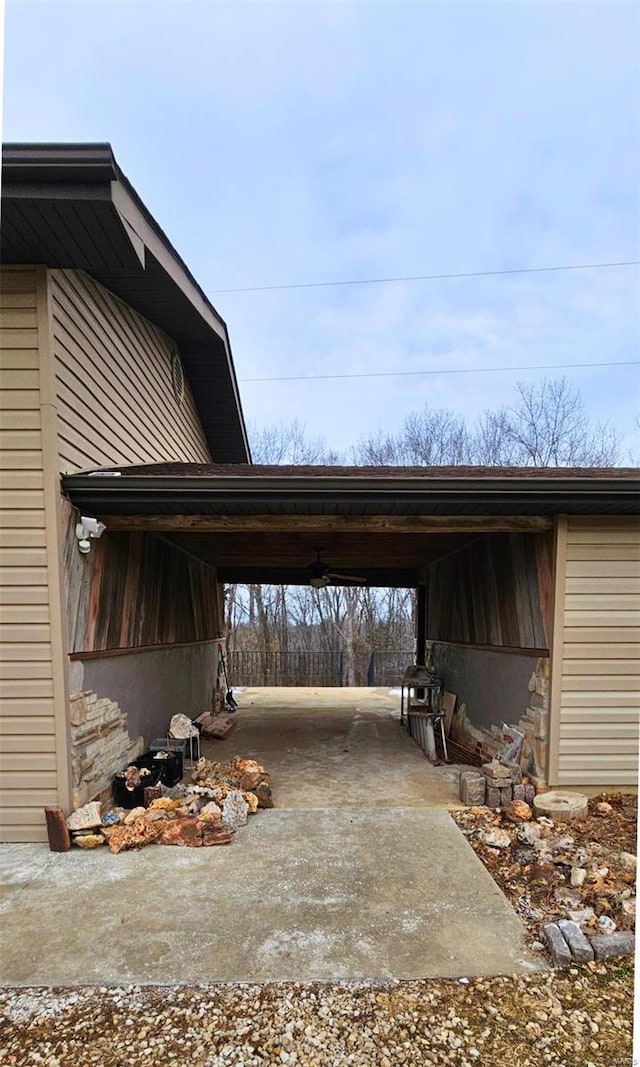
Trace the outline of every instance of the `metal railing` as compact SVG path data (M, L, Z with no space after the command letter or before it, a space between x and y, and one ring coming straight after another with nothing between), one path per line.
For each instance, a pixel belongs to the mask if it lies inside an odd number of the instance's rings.
M305 650L283 651L250 651L236 650L228 653L227 659L230 678L233 685L257 687L268 686L341 686L343 682L342 654L339 650L314 652Z
M323 651L296 650L290 651L254 651L237 650L228 652L227 663L231 683L235 686L263 687L292 686L343 686L345 682L343 653L339 650ZM406 669L414 660L413 652L409 650L376 650L367 658L358 657L355 666L355 684L376 687L398 686Z

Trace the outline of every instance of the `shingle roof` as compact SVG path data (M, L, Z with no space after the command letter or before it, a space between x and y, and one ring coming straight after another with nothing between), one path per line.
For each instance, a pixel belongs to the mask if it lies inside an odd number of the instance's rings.
M120 471L123 476L207 477L294 478L342 478L493 479L533 480L537 479L616 480L638 479L640 492L640 468L600 468L452 466L343 466L309 465L207 464L167 462L109 469Z

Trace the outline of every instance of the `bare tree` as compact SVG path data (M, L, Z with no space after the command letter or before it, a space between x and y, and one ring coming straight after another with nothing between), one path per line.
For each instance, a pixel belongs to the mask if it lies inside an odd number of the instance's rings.
M304 425L296 417L288 423L282 422L260 427L254 423L248 428L254 463L280 465L286 464L303 465L321 464L326 465L334 465L340 462L340 455L329 448L322 437L310 438Z
M464 420L447 409L432 409L425 407L424 411L411 413L405 418L402 428L397 435L377 433L361 439L352 451L355 462L362 465L401 465L418 466L467 464L473 462L474 439Z
M475 435L475 447L476 461L490 465L595 467L614 466L619 457L619 437L609 422L592 423L585 411L581 395L565 378L556 380L545 380L536 384L520 382L516 387L517 400L514 405L487 412L480 420Z
M580 393L563 378L533 384L521 382L516 386L516 400L513 405L490 409L482 415L475 426L469 427L464 419L447 409L426 409L407 415L401 428L396 434L376 433L361 439L353 450L354 461L362 464L435 466L473 464L511 466L613 466L619 459L619 438L609 422L593 423L585 411Z

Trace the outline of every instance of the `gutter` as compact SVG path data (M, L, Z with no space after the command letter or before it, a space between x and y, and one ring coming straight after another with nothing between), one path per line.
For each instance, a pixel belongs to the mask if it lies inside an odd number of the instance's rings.
M640 514L640 492L637 479L553 479L433 478L373 477L353 478L341 476L186 476L150 476L100 473L67 475L62 478L63 488L72 500L111 510L115 507L136 504L178 505L219 504L248 501L267 502L388 502L435 504L454 502L458 504L529 504L552 505L555 510L570 510L571 503L602 505L624 505L626 514Z

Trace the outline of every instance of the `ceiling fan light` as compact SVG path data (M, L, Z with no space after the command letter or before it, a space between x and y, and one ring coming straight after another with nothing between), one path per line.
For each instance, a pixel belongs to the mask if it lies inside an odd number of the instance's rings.
M314 577L310 577L310 585L315 588L324 588L330 584L330 580L325 575Z

